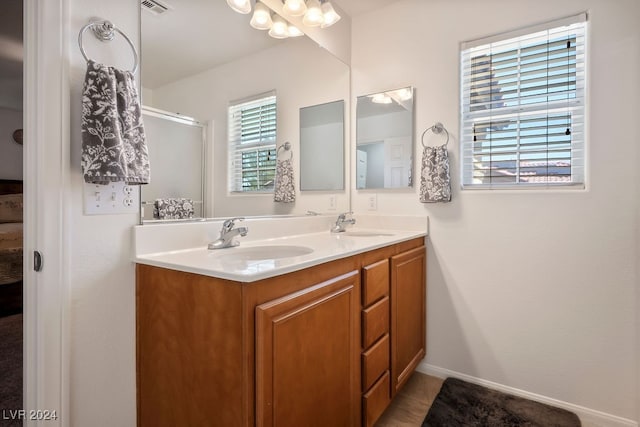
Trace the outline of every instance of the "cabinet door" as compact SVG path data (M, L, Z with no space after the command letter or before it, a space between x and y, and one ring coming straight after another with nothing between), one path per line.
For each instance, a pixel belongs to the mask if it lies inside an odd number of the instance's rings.
M426 259L425 246L418 248L391 257L391 371L392 381L391 388L392 396L396 394L408 379L426 353Z
M357 426L360 421L359 343L360 279L359 272L355 271L256 307L256 426Z

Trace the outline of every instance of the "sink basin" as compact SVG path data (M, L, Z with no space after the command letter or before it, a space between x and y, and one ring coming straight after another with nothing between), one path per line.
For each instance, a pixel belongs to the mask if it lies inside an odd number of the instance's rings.
M347 236L362 237L374 237L387 236L391 236L394 234L377 232L361 231L347 231L343 233L340 234Z
M266 246L246 247L239 247L227 249L222 249L211 252L218 259L238 261L258 261L279 259L305 255L313 252L313 249L305 246L283 245L264 245Z

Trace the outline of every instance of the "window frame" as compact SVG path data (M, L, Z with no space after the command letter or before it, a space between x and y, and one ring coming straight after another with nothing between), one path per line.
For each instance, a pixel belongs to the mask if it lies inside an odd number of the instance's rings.
M588 42L589 34L588 17L586 12L573 16L461 43L460 48L460 74L459 78L460 100L460 186L462 190L534 190L565 189L584 190L587 183L588 75ZM571 94L570 86L574 86L575 98L567 98L565 110L559 107L553 109L554 101L548 100L553 97L551 92L537 93L537 97L547 97L547 101L538 103L536 108L528 108L521 104L520 90L524 87L519 70L516 77L518 94L513 100L517 100L517 106L501 107L492 108L498 102L493 99L494 92L490 92L487 102L490 106L486 114L472 111L473 104L472 100L473 78L481 74L469 72L474 57L472 51L482 50L489 51L492 62L495 56L507 51L494 50L494 44L515 44L519 38L525 39L543 32L550 32L574 25L580 27L577 34L580 40L576 45L575 62L575 83L571 84L567 80L565 92ZM553 144L548 133L552 126L554 110L557 114L564 114L577 122L575 129L571 120L567 129L572 133L567 147L558 151L569 154L570 182L551 182L548 177L554 177L555 173L542 174L543 180L537 183L535 179L536 171L531 176L521 172L522 162L528 162L520 157L528 151L521 149L521 119L534 118L541 121L546 117L547 141L538 145L544 145L548 153ZM514 178L515 182L492 182L494 170L489 167L484 168L491 176L488 183L474 182L477 170L474 165L474 158L483 155L489 157L496 155L490 139L488 148L474 143L475 130L474 125L500 116L512 126L510 132L517 132L515 147L505 152L514 156L512 169L516 171ZM561 168L562 160L552 160L548 157L542 159L547 170L553 167ZM517 49L517 62L519 67L523 57L520 45ZM526 167L536 169L534 163L538 160L532 159ZM546 77L549 81L548 69L552 68L547 57ZM510 168L498 167L494 171L503 171ZM493 76L489 77L490 85L494 84ZM483 133L490 133L495 127L491 128ZM499 85L505 86L504 80Z
M228 166L227 191L229 195L241 195L272 194L274 190L273 182L275 178L276 162L277 118L277 100L276 91L272 90L261 94L229 102L227 110L227 160ZM242 128L242 118L238 119L234 118L234 114L260 107L268 106L270 111L265 114L270 122L266 131L268 135L266 139L262 138L262 127L256 132L259 136L257 141L242 142L243 135ZM258 178L258 189L245 189L243 182L243 173L254 171L259 175L261 171L272 172L273 178L265 183ZM242 153L256 153L255 168L244 168ZM273 161L272 165L261 168L260 151L269 151L266 155L268 161Z

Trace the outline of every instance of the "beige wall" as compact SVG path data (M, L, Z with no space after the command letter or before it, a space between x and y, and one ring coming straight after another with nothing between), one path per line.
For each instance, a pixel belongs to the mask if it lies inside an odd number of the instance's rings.
M71 419L71 426L92 426L97 427L136 426L135 341L135 279L131 248L132 228L137 222L137 214L83 216L83 191L80 164L81 141L80 136L81 100L80 93L86 67L77 44L78 31L93 17L109 19L138 45L139 35L139 2L130 0L68 0L69 12L68 40L70 91L70 169L68 173L66 224L68 244L69 315L70 371L69 383ZM132 54L126 42L120 37L107 44L98 42L89 30L84 37L87 56L100 62L124 68L132 67Z
M405 0L353 20L352 72L354 96L412 84L417 88L416 135L439 120L453 133L450 148L454 192L451 204L420 205L417 192L378 194L378 210L385 213L426 214L430 217L430 241L428 267L428 355L421 369L442 368L633 420L638 417L636 323L638 282L637 131L640 64L640 3L634 0L536 0L433 0ZM588 183L587 191L535 191L531 192L463 191L459 190L459 46L462 42L586 11L590 15ZM366 211L366 194L353 190L354 211Z
M638 282L638 152L634 129L639 109L637 77L640 73L638 29L640 3L633 0L525 0L408 0L353 20L353 96L409 85L417 87L416 133L440 120L457 136L458 120L458 48L459 42L587 10L591 12L589 188L580 192L462 192L457 189L458 154L456 137L451 147L455 193L451 205L419 205L417 191L378 194L379 212L430 215L431 231L429 252L428 353L426 363L631 419L637 419L638 397L636 393ZM66 218L69 253L68 275L70 296L70 376L71 426L135 426L135 314L134 271L131 256L131 228L136 222L136 215L83 216L80 168L80 91L85 66L76 44L77 31L93 16L109 18L134 40L138 40L138 1L69 0L68 46L70 58L71 166L67 191L69 205ZM111 61L128 68L129 54L127 45L113 45ZM355 211L366 211L366 194L354 192L353 200ZM109 46L95 45L88 52L104 52Z

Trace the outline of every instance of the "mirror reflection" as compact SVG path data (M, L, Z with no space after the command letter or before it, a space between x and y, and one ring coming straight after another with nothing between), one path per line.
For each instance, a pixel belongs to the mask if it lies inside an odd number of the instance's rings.
M414 135L414 88L409 87L357 97L356 122L356 189L389 189L413 187L412 173L413 169Z
M146 138L153 142L148 148L150 163L155 167L151 182L141 188L142 220L194 219L204 217L204 182L203 178L205 137L205 126L191 118L177 115L148 107L142 107Z
M324 212L329 209L331 195L332 209L349 211L349 195L344 182L344 169L341 173L342 184L332 183L330 190L336 192L330 195L302 190L299 179L311 177L313 187L313 173L303 172L301 153L312 148L301 149L300 109L307 106L324 104L339 99L349 99L350 68L307 37L300 37L277 40L247 24L251 16L235 13L224 1L192 0L188 2L165 0L170 9L156 15L143 6L141 14L141 80L143 105L165 111L191 117L206 125L206 155L204 167L196 159L188 170L201 172L204 191L202 208L204 217L220 217L266 215L301 215L309 211ZM235 102L272 92L277 95L276 129L272 148L263 148L267 153L288 141L292 146L296 196L294 203L274 203L274 193L266 185L258 191L239 191L229 183L237 182L238 166L230 153L229 108ZM152 164L152 181L166 171L166 166ZM334 169L344 168L344 149L342 155ZM143 200L149 201L152 194L145 194L143 189ZM154 145L154 140L148 137L148 146ZM150 216L145 209L145 219Z
M324 104L300 108L300 187L301 191L312 190L318 190L327 191L344 189L344 100Z

